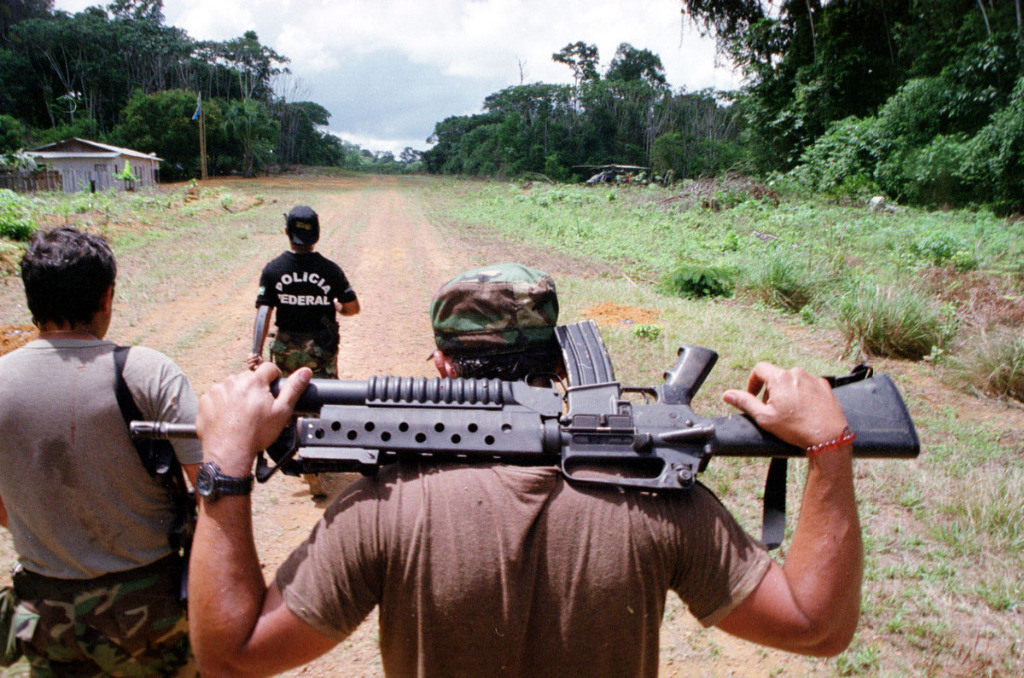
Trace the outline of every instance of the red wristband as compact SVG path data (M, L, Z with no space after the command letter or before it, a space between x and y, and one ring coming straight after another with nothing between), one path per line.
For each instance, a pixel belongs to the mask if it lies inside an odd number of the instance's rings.
M838 437L809 447L805 448L805 453L807 457L815 456L823 452L837 449L847 444L854 442L856 438L856 434L847 426Z

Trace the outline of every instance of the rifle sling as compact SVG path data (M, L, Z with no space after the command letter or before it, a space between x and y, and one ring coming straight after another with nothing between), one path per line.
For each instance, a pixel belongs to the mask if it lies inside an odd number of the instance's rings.
M783 542L785 527L787 460L784 456L771 459L765 483L763 507L762 536L762 543L770 550L777 548Z
M180 595L181 600L186 599L187 569L192 529L191 520L195 515L195 502L184 479L184 474L171 443L165 440L143 440L132 438L132 443L144 467L151 477L159 481L169 494L174 505L175 515L168 537L170 545L175 554L180 554L183 549L184 564ZM130 428L130 422L144 419L128 387L123 374L129 347L117 346L114 350L115 376L115 394L119 409L126 426Z
M122 417L126 425L130 427L130 422L136 420L142 420L143 416L132 396L123 375L124 368L129 348L124 346L117 346L114 350L115 376L115 394ZM143 465L152 478L159 480L162 474L157 465L156 455L151 453L142 442L133 438L132 442Z

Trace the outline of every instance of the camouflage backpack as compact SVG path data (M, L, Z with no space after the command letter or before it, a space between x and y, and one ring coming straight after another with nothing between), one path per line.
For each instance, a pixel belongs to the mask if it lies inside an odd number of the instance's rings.
M547 273L518 264L506 263L467 271L441 286L431 303L430 314L437 348L452 356L471 354L477 355L509 353L550 346L554 339L554 330L558 317L558 303L554 281Z

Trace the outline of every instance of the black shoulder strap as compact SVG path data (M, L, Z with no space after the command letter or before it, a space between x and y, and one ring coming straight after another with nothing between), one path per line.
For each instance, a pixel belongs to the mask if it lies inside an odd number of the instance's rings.
M130 426L131 421L140 420L144 418L132 396L123 375L124 368L129 348L125 346L117 346L114 350L115 376L115 393L118 405L126 426ZM158 460L153 445L141 444L139 440L133 439L133 444L146 470L153 478L157 479L170 468L171 460ZM171 455L173 460L173 450Z
M185 481L183 471L170 442L165 440L133 439L133 445L148 473L162 484L169 493L174 504L175 514L168 536L172 550L183 555L183 565L179 594L180 600L186 600L187 593L188 558L195 527L196 511L195 500ZM114 351L115 375L115 395L126 426L130 428L130 421L142 420L143 416L131 394L123 375L124 368L129 348L125 346L116 346Z

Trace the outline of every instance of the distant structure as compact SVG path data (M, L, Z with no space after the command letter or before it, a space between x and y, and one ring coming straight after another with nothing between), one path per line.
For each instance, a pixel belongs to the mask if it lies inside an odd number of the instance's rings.
M157 185L159 181L159 165L162 160L152 153L146 154L137 151L79 138L71 138L25 151L40 164L60 173L62 188L65 192L88 191L105 191L111 188L126 190ZM133 180L127 180L117 175L122 173L128 163Z
M605 165L579 165L574 168L588 169L597 172L587 180L586 184L629 182L633 177L642 172L648 171L650 168L641 166L613 164Z

